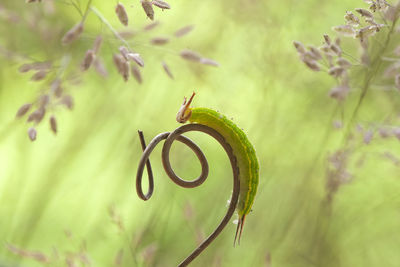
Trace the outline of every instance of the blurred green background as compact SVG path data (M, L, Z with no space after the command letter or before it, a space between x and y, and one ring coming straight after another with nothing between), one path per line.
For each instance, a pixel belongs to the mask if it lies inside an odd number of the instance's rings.
M9 0L2 0L1 4L22 18L22 22L9 23L4 17L0 19L0 45L4 48L42 60L50 59L57 60L68 52L78 65L97 34L105 33L105 40L101 52L110 75L106 80L92 70L82 76L83 83L66 88L76 101L73 111L61 109L56 113L59 129L57 136L51 134L47 121L38 126L38 139L31 143L26 134L28 127L23 120L14 121L15 113L22 104L33 100L47 85L29 81L29 75L19 73L18 68L24 61L0 56L0 266L39 266L46 265L32 259L13 254L9 246L43 253L53 260L47 266L66 266L69 258L78 266L120 266L147 266L175 266L195 248L217 225L225 213L232 188L229 161L215 140L201 134L188 134L205 152L210 165L210 176L203 186L193 189L182 189L173 184L164 173L160 158L161 150L158 146L151 156L155 180L155 191L152 199L146 202L137 198L134 181L141 152L136 130L143 130L147 141L160 132L170 131L179 126L174 118L183 98L196 91L194 106L205 106L219 110L243 128L254 145L260 162L260 184L253 211L247 218L240 246L232 247L236 225L231 223L210 247L193 262L193 266L400 266L400 260L400 194L399 167L380 155L387 150L400 155L400 144L397 140L378 141L362 146L354 153L348 167L352 175L351 181L339 188L331 202L326 203L327 156L341 147L343 131L332 126L333 120L342 119L337 102L329 98L328 91L335 83L328 75L312 73L301 63L292 44L293 39L316 45L322 44L322 34L331 32L331 26L342 24L345 11L364 6L363 1L353 0L290 0L272 1L236 0L170 1L172 10L156 10L156 18L162 24L153 31L139 34L131 39L132 46L146 60L141 86L132 79L125 83L112 65L112 54L118 51L119 44L93 14L89 15L82 38L70 47L63 47L59 41L63 34L79 20L78 12L62 1L56 1L54 14L43 13L37 26L30 29L26 26L32 14L41 14L41 5ZM177 173L188 179L198 177L200 166L192 152L181 144L174 144L172 151L172 164ZM387 99L373 98L361 109L360 120L380 120L389 112L399 111ZM148 46L148 40L155 36L168 36L184 25L195 25L195 31L163 47ZM123 0L130 17L129 29L138 30L148 23L138 1ZM218 68L183 61L178 54L184 48L192 49L221 63ZM115 2L94 0L94 4L117 30L123 29L114 13ZM176 78L172 80L165 75L160 63L165 60ZM345 103L351 108L356 99L356 93ZM50 41L44 42L39 32L50 34ZM355 164L362 156L366 160L361 168ZM49 28L60 29L54 36Z

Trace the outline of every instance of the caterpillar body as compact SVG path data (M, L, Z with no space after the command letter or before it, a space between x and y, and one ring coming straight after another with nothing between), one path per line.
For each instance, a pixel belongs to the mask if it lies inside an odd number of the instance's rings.
M176 120L181 123L188 122L202 124L212 128L219 132L225 139L228 144L232 147L234 155L236 157L239 170L240 190L238 203L236 209L239 217L234 241L235 244L238 236L239 244L246 216L251 210L257 190L259 179L259 163L253 146L248 139L245 133L229 119L225 116L214 110L207 108L200 107L198 108L191 108L190 105L196 93L193 93L188 102L185 97L185 99L177 115Z

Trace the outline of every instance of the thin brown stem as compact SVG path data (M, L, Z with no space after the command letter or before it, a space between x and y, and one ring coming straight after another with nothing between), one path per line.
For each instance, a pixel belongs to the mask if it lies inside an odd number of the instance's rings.
M191 131L199 131L208 134L218 141L228 155L232 167L233 177L233 190L228 210L220 223L214 231L188 256L178 266L186 266L190 263L208 247L223 230L230 220L236 208L240 190L239 171L236 158L230 145L225 140L223 136L217 131L207 126L199 124L188 124L180 127L170 133L169 132L161 133L154 138L145 149L140 160L137 172L136 181L136 189L139 197L144 200L148 200L151 196L154 189L153 177L149 161L149 156L157 144L166 138L162 152L162 158L164 169L171 180L180 186L186 188L191 188L199 186L205 181L208 176L208 163L203 153L197 145L188 138L183 136L183 133ZM202 171L199 177L192 181L185 180L176 175L170 164L169 157L170 148L175 139L185 144L194 151L201 164ZM142 188L142 177L145 165L147 166L149 186L148 194L144 195ZM139 130L139 137L143 146L145 146L143 134Z

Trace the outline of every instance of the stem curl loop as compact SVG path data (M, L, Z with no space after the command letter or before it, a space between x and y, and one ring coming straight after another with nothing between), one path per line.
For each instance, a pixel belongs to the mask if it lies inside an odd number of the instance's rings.
M162 160L165 171L171 180L181 187L188 188L193 188L202 184L208 176L209 169L207 160L200 148L192 141L181 134L191 131L197 131L205 133L217 140L224 149L229 158L232 167L233 177L233 190L228 210L218 226L196 249L179 264L179 266L186 266L190 263L206 249L211 243L222 231L230 220L236 208L240 190L239 171L236 158L230 145L225 140L223 136L217 131L205 125L199 124L186 124L176 129L172 132L166 132L159 134L146 146L143 134L141 131L138 132L142 147L143 153L139 163L136 179L136 190L139 197L144 200L148 200L152 196L154 189L154 182L152 170L149 157L156 145L166 138L162 151ZM171 166L169 156L170 148L175 139L185 144L193 150L200 162L202 170L200 175L197 179L190 181L185 180L176 175ZM147 194L143 194L142 183L143 172L146 165L147 170L149 187Z

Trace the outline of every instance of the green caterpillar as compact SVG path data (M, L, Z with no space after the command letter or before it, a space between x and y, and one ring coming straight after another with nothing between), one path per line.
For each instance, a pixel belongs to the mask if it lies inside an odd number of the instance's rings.
M191 108L190 105L196 93L193 93L188 102L184 97L184 101L180 109L177 114L176 120L180 123L188 122L202 124L212 128L219 132L231 146L238 162L240 185L240 191L238 203L236 209L239 216L234 242L235 243L239 233L239 244L246 216L251 210L257 190L259 179L259 165L255 150L244 132L225 116L214 110L207 108Z

